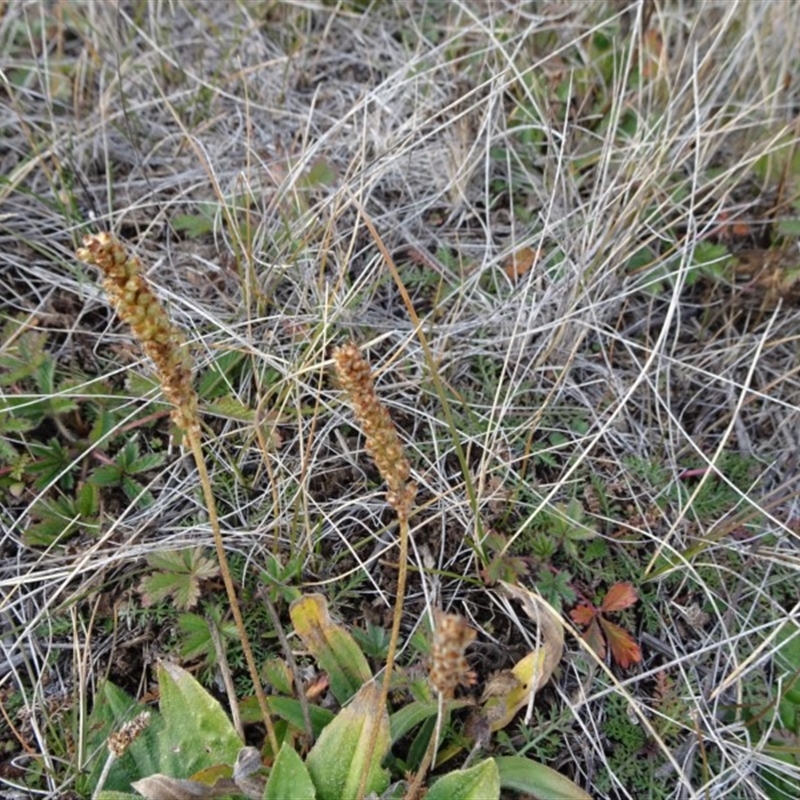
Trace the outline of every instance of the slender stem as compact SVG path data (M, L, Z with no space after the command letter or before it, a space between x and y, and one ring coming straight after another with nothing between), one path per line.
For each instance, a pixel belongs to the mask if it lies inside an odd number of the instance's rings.
M409 529L407 515L402 515L399 521L400 552L397 589L391 634L387 654L381 698L381 705L384 706L387 702L390 689L390 683L398 644L407 577L407 569L409 542Z
M379 705L379 709L385 709L387 705L392 674L398 645L407 578L407 568L409 544L409 530L408 513L399 513L399 539L400 547L397 590L394 611L392 628L387 653ZM357 800L362 800L365 794L367 778L374 754L376 743L376 736L369 740L365 762L366 767L362 775L357 795Z
M109 752L99 777L94 791L92 795L92 800L97 800L99 797L102 791L112 767L117 759L114 753Z
M264 602L273 625L274 630L282 647L286 661L292 674L298 700L300 704L306 734L309 744L314 742L313 727L311 721L308 699L303 688L299 670L289 642L284 631L276 608L269 595L269 588L262 587L257 596Z
M215 620L210 616L206 619L216 654L218 666L231 708L231 714L234 727L240 738L244 741L245 737L234 684L221 632Z
M438 698L439 710L437 716L437 721L422 760L404 796L404 800L417 800L423 780L435 757L437 751L443 716L443 695L439 691Z
M164 394L173 405L172 420L183 431L190 445L198 471L217 553L220 569L271 746L276 756L278 751L277 739L242 616L225 551L214 497L203 453L198 410L198 397L192 385L192 363L188 352L184 350L185 338L182 332L175 326L145 278L141 261L110 233L102 232L84 238L84 246L75 253L82 262L97 266L104 275L104 287L120 318L131 326L133 334L156 366Z
M246 631L224 546L215 502L200 440L199 428L192 426L185 431L196 463L208 513L221 573L251 678L253 682L258 703L266 729L271 749L276 756L279 750L277 736L270 714L257 667Z

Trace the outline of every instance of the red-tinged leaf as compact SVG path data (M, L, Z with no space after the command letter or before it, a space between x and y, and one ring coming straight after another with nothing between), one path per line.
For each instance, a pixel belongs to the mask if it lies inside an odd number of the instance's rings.
M640 648L631 635L621 627L601 617L599 617L600 623L608 641L613 660L622 668L626 669L633 664L641 661L642 656Z
M606 652L606 646L605 641L598 623L597 618L593 618L587 630L583 633L582 637L601 660L605 658Z
M523 247L516 251L508 258L504 261L504 270L509 278L513 280L520 278L524 275L535 265L542 255L542 249L537 247L536 251L529 247Z
M615 584L609 589L605 596L601 605L601 611L606 612L613 612L622 610L637 602L638 598L636 591L631 583L626 582Z
M585 626L590 624L596 615L596 609L589 605L582 603L570 611L570 616L574 623L581 626Z

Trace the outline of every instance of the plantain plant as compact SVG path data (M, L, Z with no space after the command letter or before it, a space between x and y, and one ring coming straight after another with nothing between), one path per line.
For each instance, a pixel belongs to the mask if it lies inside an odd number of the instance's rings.
M162 664L158 670L160 709L156 714L138 706L108 682L89 721L88 753L104 738L109 752L101 767L98 760L86 778L96 798L150 797L212 798L236 795L271 800L289 796L333 800L370 797L441 798L494 798L503 786L545 797L587 798L575 784L548 767L520 757L485 758L429 781L429 773L463 752L470 738L455 730L453 713L470 704L471 749L467 764L486 748L493 732L505 727L550 677L563 652L563 627L550 607L524 588L501 582L501 591L517 599L542 630L542 645L488 683L479 704L455 697L460 687L475 683L464 652L477 635L461 617L437 611L427 681L417 681L409 700L393 711L388 704L392 689L413 684L396 664L407 574L410 517L417 492L398 432L375 390L370 365L352 342L333 353L338 379L366 436L366 446L388 488L387 499L399 522L399 570L393 622L380 677L373 675L367 658L349 631L331 619L324 596L311 594L294 598L289 613L296 633L327 676L330 693L341 706L337 715L310 703L299 681L290 645L282 634L270 590L262 593L287 656L284 670L274 660L268 667L274 688L289 691L265 695L222 542L214 497L204 459L197 395L192 384L192 363L183 338L144 279L140 262L108 233L87 237L77 257L101 269L109 298L155 364L164 394L172 404L172 420L193 454L215 542L218 564L257 698L258 716L253 720L249 706L235 703L234 723L191 675L176 665ZM151 564L162 571L144 580L140 591L153 598L182 596L186 609L196 601L199 579L215 575L217 568L195 553L186 560L161 557ZM129 496L138 492L133 475L148 465L132 444L94 482L119 485ZM263 752L246 747L239 733L247 720L264 722L267 738ZM391 759L391 746L408 737L412 742L404 759ZM212 643L223 671L227 670L224 640L218 634ZM274 576L264 574L265 584L272 586Z
M382 702L382 690L354 636L343 626L332 620L324 596L312 594L295 599L289 610L294 630L326 675L331 695L342 705L337 714L311 703L305 713L300 695L304 690L288 680L281 688L292 691L270 695L267 702L279 733L279 749L266 758L243 743L219 703L184 669L169 663L158 667L160 710L150 712L109 682L103 686L88 726L87 752L99 750L105 740L109 754L89 772L86 781L96 800L132 800L137 797L218 798L236 796L262 800L280 800L289 796L311 800L343 800L364 795L383 798L418 797L421 782L403 778L409 766L422 776L422 765L392 757L392 746L416 737L418 751L437 743L440 765L464 750L465 738L453 721L456 712L467 708L473 728L480 719L490 734L506 726L536 690L548 680L560 653L555 618L545 621L546 609L539 609L545 634L544 645L525 656L510 671L494 676L479 703L452 697L457 684L472 682L462 650L474 639L474 631L457 615L438 614L427 681L408 690L408 700L392 711ZM480 758L474 765L452 770L430 781L425 797L487 800L500 797L501 789L512 789L541 797L585 800L589 796L570 780L546 766L521 756ZM536 596L506 584L505 591L521 600L526 611L537 607ZM259 713L248 700L241 704L242 719L256 722ZM410 674L398 668L396 686L412 686ZM473 753L481 752L489 742L486 738L473 744ZM435 735L437 717L444 720L438 739ZM304 754L303 745L313 740L313 746Z

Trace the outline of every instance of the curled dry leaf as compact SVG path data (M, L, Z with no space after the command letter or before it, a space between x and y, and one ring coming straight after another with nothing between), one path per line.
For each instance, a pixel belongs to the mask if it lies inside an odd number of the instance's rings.
M541 647L532 651L518 662L512 669L500 672L487 682L482 698L482 713L488 722L491 732L506 727L546 681L544 673L545 648Z
M527 615L539 625L542 644L524 657L511 669L497 674L487 684L481 701L484 715L488 720L492 731L496 731L506 726L526 703L530 703L534 695L551 677L563 654L564 640L563 626L558 616L543 599L528 590L500 580L500 585L506 595L519 601Z
M509 583L501 580L499 584L507 596L514 598L520 602L526 614L539 625L544 653L543 671L539 685L533 690L536 691L549 680L555 668L562 658L564 646L564 629L560 618L555 610L542 598L527 589Z
M132 783L131 787L148 800L212 800L225 797L237 792L237 785L230 779L220 779L212 786L196 781L187 779L179 779L160 774L156 774Z

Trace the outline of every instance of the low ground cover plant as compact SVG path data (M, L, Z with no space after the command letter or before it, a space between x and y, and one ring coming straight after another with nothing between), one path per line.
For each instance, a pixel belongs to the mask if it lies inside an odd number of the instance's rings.
M500 2L47 4L12 3L0 13L0 305L0 792L13 797L333 797L796 798L800 793L797 564L798 272L798 7L779 3L594 2L535 6Z

